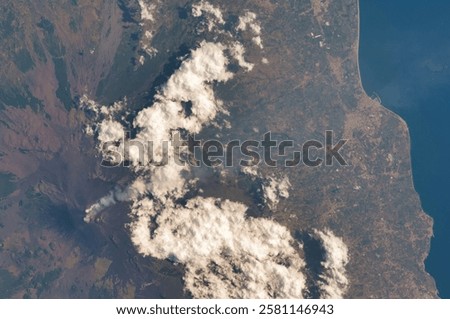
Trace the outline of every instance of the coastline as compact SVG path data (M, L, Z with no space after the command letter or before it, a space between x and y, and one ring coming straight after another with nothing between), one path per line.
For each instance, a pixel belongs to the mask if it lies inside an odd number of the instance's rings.
M397 119L401 124L406 132L408 143L407 147L409 160L408 167L409 165L409 175L410 185L419 203L422 217L429 219L431 223L428 235L429 240L427 244L428 248L427 252L420 256L422 269L434 282L436 298L439 298L439 292L436 285L436 280L427 270L425 266L425 262L430 253L431 247L431 240L434 236L434 218L425 211L423 207L420 195L416 189L414 182L414 174L412 164L411 148L412 146L410 130L407 123L400 115L383 105L381 99L378 101L370 97L363 86L360 65L360 58L359 54L361 33L361 17L360 0L356 0L357 4L357 37L354 50L354 55L356 56L357 80L359 88L364 96L374 102L385 112Z

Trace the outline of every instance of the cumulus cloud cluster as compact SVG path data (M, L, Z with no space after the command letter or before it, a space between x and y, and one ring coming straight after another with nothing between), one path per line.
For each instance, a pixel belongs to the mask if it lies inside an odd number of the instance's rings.
M125 109L127 102L126 97L123 101L118 101L109 106L101 105L97 103L93 100L89 99L87 95L82 95L79 101L80 108L94 113L94 117L98 120L102 120L101 125L103 125L103 129L97 123L95 126L95 130L100 132L99 140L102 142L115 140L119 135L123 136L123 131L122 126L114 119L121 116L122 120L126 114L129 114ZM86 133L89 135L94 135L95 132L93 127L86 128ZM108 121L110 125L102 122Z
M154 21L155 23L154 13L156 9L156 2L153 1L151 4L149 0L138 0L139 5L140 9L141 20L140 24L143 30L143 35L140 41L141 50L151 57L155 55L158 51L151 45L154 33ZM139 61L141 65L145 63L145 56L140 54Z
M294 240L286 228L270 220L249 218L245 216L246 207L240 203L220 199L196 197L192 199L184 206L165 205L155 221L159 226L151 236L149 229L151 220L157 213L152 201L145 199L135 204L132 213L135 217L135 221L131 223L132 239L140 253L162 259L168 259L184 264L186 269L185 281L186 287L197 298L302 298L305 282L302 272L304 264L293 246Z
M117 101L112 104L108 106L100 105L93 100L89 99L88 95L82 95L79 102L81 108L89 110L95 113L97 117L113 118L119 114L123 111L125 107L127 102L126 98L122 101Z
M246 218L247 207L240 203L214 198L193 197L186 205L175 204L192 186L192 182L187 180L182 173L190 168L177 165L173 160L164 166L139 166L139 154L130 151L130 160L133 170L142 177L126 190L114 190L86 210L85 222L91 222L104 209L118 201L126 200L132 203L130 216L132 220L129 226L133 242L141 254L163 259L170 259L184 264L186 268L185 283L188 290L196 297L230 298L234 297L253 298L267 298L271 297L294 298L302 297L305 281L302 272L303 262L293 245L294 241L286 228L270 220ZM229 59L236 55L226 56L236 44L231 47L223 44L203 41L180 66L156 96L153 105L140 111L133 122L133 128L139 131L133 141L170 141L174 131L183 130L192 133L199 133L204 126L212 122L219 112L223 111L223 102L216 98L213 89L213 83L229 81L234 75L228 69ZM97 126L98 142L116 141L119 149L124 128L121 123L108 115ZM184 112L183 102L191 102L192 109L189 115ZM161 143L155 143L154 154L162 154ZM154 232L150 231L152 220L156 220ZM244 55L243 47L238 54ZM100 114L103 107L97 107Z
M140 0L138 1L141 11L141 19L145 21L145 20L152 21L154 20L153 13L155 6L154 4L150 4L148 3L144 0Z
M213 5L207 1L201 0L200 2L196 3L192 6L192 15L195 17L200 17L206 15L208 19L208 31L212 31L218 25L223 25L225 22L222 12L219 7Z
M320 283L321 295L322 298L336 299L343 298L348 288L349 282L346 275L346 266L349 260L348 253L348 249L342 239L333 234L333 232L329 230L320 231L316 230L316 234L321 241L326 252L325 259L322 263L325 272L321 275L322 283Z
M289 179L287 176L280 178L274 176L270 176L272 177L267 178L262 187L265 201L269 208L275 209L280 201L280 198L289 198L289 190L291 186Z
M262 49L263 49L263 42L261 36L261 26L258 20L257 19L257 15L254 13L249 11L244 15L239 17L239 23L236 28L239 31L245 31L249 30L253 35L252 41L258 46Z
M239 66L240 66L248 71L252 71L254 66L255 65L246 61L244 56L245 54L245 50L244 46L240 43L239 42L235 42L231 47L230 45L230 51L234 59L238 62Z
M274 175L270 176L265 176L259 171L257 166L247 166L241 168L241 173L245 174L254 181L261 183L261 187L264 203L272 210L276 210L277 207L281 199L285 199L289 198L289 192L292 185L289 180L288 176L278 176Z
M167 259L185 266L185 287L197 298L302 298L305 294L304 262L299 253L300 247L295 241L287 228L272 220L246 216L247 207L241 203L225 199L202 197L196 186L196 180L191 178L191 167L178 165L171 157L164 166L141 165L142 158L138 149L131 147L127 159L133 172L137 177L133 183L124 189L116 188L86 210L85 221L90 222L96 219L102 211L120 201L130 202L129 227L132 241L139 253L159 259ZM225 83L236 75L229 71L230 60L236 60L244 71L251 72L253 65L245 61L245 47L233 38L229 43L201 41L191 52L156 95L152 104L139 112L132 123L124 125L125 117L117 118L123 111L123 104L119 103L111 108L100 106L86 98L82 99L85 107L94 111L98 120L95 130L100 150L102 143L116 141L114 147L119 151L124 149L123 132L125 127L131 127L136 133L129 143L137 142L147 148L147 142L152 140L152 154L157 158L166 155L173 157L175 152L171 149L166 153L163 148L163 141L171 141L176 133L186 132L197 135L206 125L211 125L219 113L226 113L225 104L215 96L214 88L217 83ZM280 198L288 198L290 185L288 177L279 178L271 177L264 182L263 189L269 205L274 209ZM203 0L192 7L194 16L206 15L216 24L222 24L224 20L220 9ZM142 17L151 21L151 11L142 9ZM190 113L185 111L184 103L191 103ZM259 175L256 170L245 173ZM245 24L251 26L253 19ZM185 198L189 190L190 198ZM166 147L173 147L171 142ZM327 265L330 270L334 267Z

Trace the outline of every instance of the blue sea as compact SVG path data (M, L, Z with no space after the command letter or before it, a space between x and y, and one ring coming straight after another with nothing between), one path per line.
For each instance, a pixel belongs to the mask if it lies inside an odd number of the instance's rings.
M426 269L435 278L440 296L445 299L450 297L450 135L450 1L442 0L421 1L415 0L379 0L375 1L361 0L360 5L361 32L359 57L363 86L369 96L376 94L380 97L383 105L400 115L408 123L411 138L413 173L415 187L420 196L423 208L434 220L434 237L431 244L431 251L426 263Z

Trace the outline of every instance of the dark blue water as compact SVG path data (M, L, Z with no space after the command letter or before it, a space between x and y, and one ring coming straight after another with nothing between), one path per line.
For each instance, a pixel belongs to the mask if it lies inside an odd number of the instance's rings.
M361 31L360 44L360 66L363 85L369 95L375 93L382 99L382 104L397 113L406 120L410 130L412 146L412 161L415 187L420 196L424 210L434 218L435 223L431 251L426 263L427 271L435 278L441 298L450 298L450 170L449 166L450 154L450 1L442 0L423 1L413 0L360 0Z

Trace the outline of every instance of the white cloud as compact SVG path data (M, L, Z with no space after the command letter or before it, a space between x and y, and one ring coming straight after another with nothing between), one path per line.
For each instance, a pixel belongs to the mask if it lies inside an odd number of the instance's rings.
M143 65L145 62L145 58L142 54L140 57L139 55L139 60L138 61L140 65Z
M302 270L304 263L292 245L294 241L287 229L275 222L265 219L246 218L245 213L247 207L239 203L211 198L196 197L190 200L185 207L173 206L165 206L160 213L153 209L153 204L147 199L136 204L132 212L133 221L130 225L132 240L140 253L162 259L168 259L184 264L186 268L185 280L186 288L197 298L302 298L305 286L305 282ZM156 222L158 226L151 237L149 227L151 216L157 216Z
M150 188L152 195L164 204L168 203L172 200L177 198L181 198L185 195L188 190L188 186L190 185L187 180L183 177L182 173L187 169L182 166L178 165L172 161L166 165L158 167L151 168L151 179Z
M147 148L147 141L152 141L154 147L153 152L158 160L163 154L163 142L171 140L172 132L179 129L184 129L192 133L199 133L203 126L209 124L216 116L218 112L223 111L221 101L215 97L212 87L213 82L224 82L232 78L233 74L227 70L229 61L225 54L227 47L219 43L212 43L203 41L198 48L193 51L190 58L184 61L180 67L168 81L156 97L155 103L150 107L144 109L138 113L133 124L134 128L140 130L134 141L139 141ZM99 136L99 142L117 141L123 138L124 129L120 123L111 119L111 114L106 107L101 106L93 109L99 109L98 113L104 113L108 115L98 126ZM130 161L136 165L142 160L141 155L136 148L130 148ZM189 117L184 113L182 102L192 102L192 113ZM159 170L169 172L171 177L182 171L177 167L159 169ZM123 145L119 145L116 150L120 150ZM153 174L158 175L157 168ZM173 152L167 152L170 156Z
M172 130L183 128L192 133L198 133L204 125L213 120L217 113L221 110L222 102L215 97L212 87L212 82L224 82L232 78L233 74L226 70L229 62L224 52L226 47L222 44L203 41L198 49L193 51L190 58L184 61L178 70L171 77L156 98L154 105L141 111L135 119L134 126L142 129L137 138L147 141L168 141ZM184 114L182 102L192 102L192 113L189 117Z
M127 100L126 97L121 101L114 102L112 105L108 106L98 104L97 102L91 99L85 94L80 98L79 104L81 109L86 109L94 112L97 118L96 119L102 118L111 119L115 117L124 112L124 109L127 104Z
M141 12L141 19L143 20L147 20L152 21L154 20L153 13L154 9L155 11L155 6L156 5L147 3L147 1L143 0L138 0Z
M289 179L286 175L279 183L278 186L279 196L283 198L289 198L289 190L291 186Z
M322 283L320 283L321 295L322 298L327 298L332 299L343 298L348 288L349 282L346 276L346 266L349 260L348 253L348 249L342 239L334 235L332 231L328 230L321 231L315 230L316 234L322 242L326 253L325 257L325 261L321 262L324 268L324 273L321 275Z
M140 24L143 30L143 34L140 40L140 46L143 51L151 57L155 55L159 51L151 46L154 33L155 23L155 13L157 6L157 2L153 2L151 3L147 0L140 0L138 1L140 9L141 20ZM145 58L142 54L139 58L139 62L141 65L145 63Z
M230 51L233 57L238 63L241 67L245 68L248 72L252 70L254 66L253 64L246 61L245 60L244 56L245 52L245 48L244 47L241 43L237 42L236 42L230 47Z
M221 10L207 1L202 0L192 6L192 15L195 17L200 17L204 15L208 18L208 31L212 31L217 25L217 24L221 24L223 25L225 23Z
M263 47L262 39L261 36L255 36L257 37L253 37L252 40L253 43L262 49Z
M147 30L148 31L145 31L144 35L141 39L141 48L145 53L151 57L155 56L158 52L159 51L155 48L151 46L151 43L153 38L153 34L152 32ZM139 57L139 61L142 65L145 61L145 57L143 56L142 55ZM144 60L140 59L143 57L144 59Z
M304 263L294 246L295 242L288 229L271 220L250 218L245 215L247 207L241 203L215 198L194 197L185 205L175 204L190 190L195 191L195 180L189 180L190 167L177 165L173 159L172 144L168 143L168 164L163 166L139 166L140 155L136 148L130 153L131 169L138 177L127 189L113 191L86 210L85 220L89 222L96 218L100 212L119 201L129 201L131 206L129 227L132 241L141 254L184 264L186 271L184 279L186 288L197 298L301 298L306 287L303 272ZM235 58L241 67L250 72L252 65L244 60L245 48L234 41L231 45L203 41L180 66L158 93L153 104L139 112L131 126L138 132L132 142L141 142L148 152L147 141L153 141L153 153L160 159L164 154L163 141L171 142L174 132L183 129L190 133L198 133L207 125L211 125L219 112L225 112L223 104L214 94L213 85L218 82L226 82L235 75L228 71L229 58ZM119 130L123 136L123 126L108 110L96 107L100 122L97 126L99 144L110 139L120 142ZM273 179L267 186L270 191L269 198L288 197L289 179ZM223 20L220 10L202 0L197 6L193 5L194 15L207 13L219 23ZM185 114L183 102L192 102L191 115ZM123 148L122 142L117 148Z
M249 176L254 179L255 178L259 176L258 169L256 165L252 166L245 166L241 167L241 172Z
M237 27L237 30L244 31L246 31L248 27L254 24L256 19L256 14L252 12L246 12L246 14L242 16L239 17L239 23ZM253 28L260 32L260 28Z
M139 131L135 139L128 142L140 142L144 148L144 154L149 154L148 141L153 142L153 150L154 160L159 161L165 154L168 162L165 166L140 166L140 162L150 160L147 158L143 158L137 147L130 147L129 158L135 172L149 176L147 188L154 197L163 204L184 196L188 189L195 181L187 181L182 172L188 172L190 167L177 165L173 158L173 145L168 143L168 151L164 152L163 143L171 141L173 131L184 129L191 133L198 133L203 127L211 122L222 109L222 102L215 97L212 87L214 82L224 82L232 78L233 74L226 70L229 62L225 54L227 47L222 44L202 41L197 49L193 50L190 57L184 61L178 70L171 77L155 98L155 104L139 112L132 126ZM116 109L97 105L96 103L86 98L82 102L99 114L104 115L102 121L97 125L99 148L106 142L117 141L120 145L108 147L123 154L123 140L124 128L119 122L112 119ZM189 117L183 112L182 102L192 102L192 113ZM101 202L94 210L101 209L105 206Z
M128 112L125 111L125 107L127 103L127 99L116 102L109 106L101 105L90 99L84 94L80 99L80 108L94 112L94 120L99 121L93 126L89 126L85 128L86 134L92 136L98 133L97 139L100 142L98 146L99 150L101 151L105 142L110 142L121 141L124 137L124 127L117 121L113 119L119 117L123 118ZM111 145L107 150L121 152L120 146Z
M100 142L104 142L119 141L124 138L124 129L122 125L118 122L110 119L104 121L99 125L98 130L99 134L98 139Z
M262 32L261 26L259 22L255 13L249 11L244 15L239 17L239 22L236 28L236 30L241 31L251 31L254 36L252 39L253 42L262 49L263 49L263 44L261 36L261 30Z
M184 129L191 133L199 133L203 127L211 122L222 109L222 102L215 97L212 87L213 82L224 82L232 78L233 74L227 71L228 59L225 55L225 46L219 43L212 43L203 41L197 49L192 52L191 57L184 61L180 67L168 81L156 98L156 102L152 106L141 111L136 117L134 127L140 130L135 140L147 145L146 141L153 141L153 152L156 158L160 159L164 153L162 141L171 141L173 130ZM172 158L173 152L169 143L168 160L168 164L161 167L151 167L151 182L152 194L162 201L167 202L167 196L174 198L182 197L186 193L188 184L181 174L189 168L177 165ZM192 102L191 115L187 116L184 112L182 102ZM132 163L137 164L140 158L138 153L130 153Z
M264 196L264 198L270 209L275 209L277 206L281 198L289 198L289 189L291 185L287 176L282 177L284 178L278 178L273 176L266 179L262 187Z

